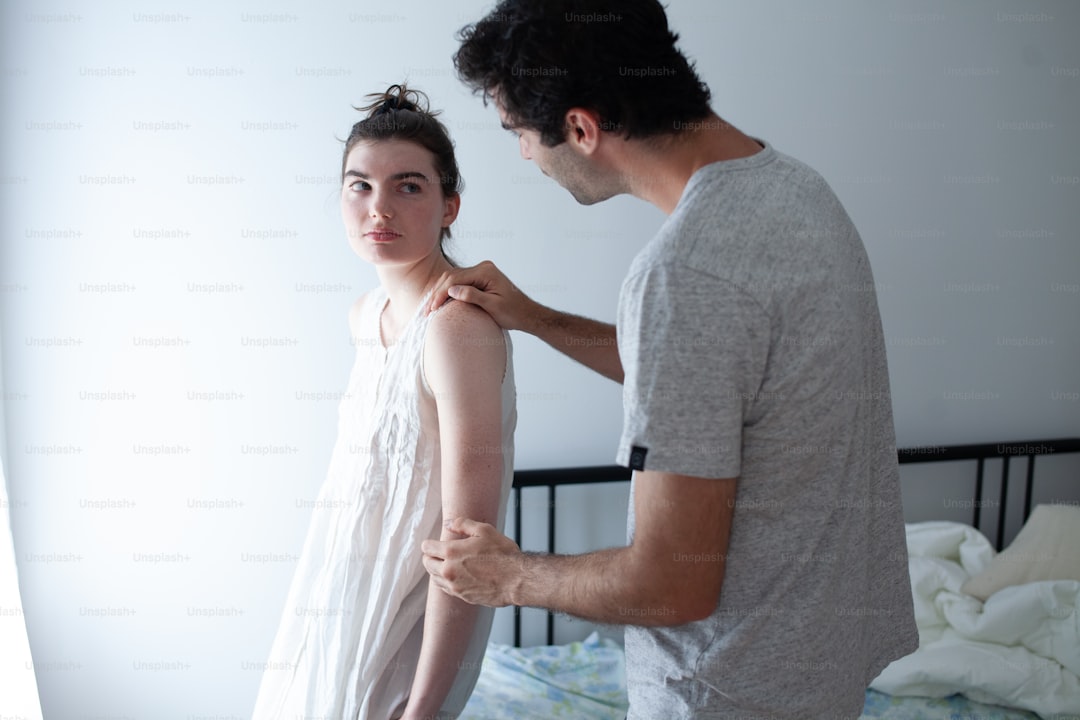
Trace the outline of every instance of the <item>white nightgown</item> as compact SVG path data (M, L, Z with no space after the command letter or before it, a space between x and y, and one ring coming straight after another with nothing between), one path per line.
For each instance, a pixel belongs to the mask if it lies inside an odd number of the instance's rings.
M441 525L440 445L435 400L422 371L424 341L430 318L418 308L395 344L386 349L380 340L379 320L388 298L382 287L370 292L360 306L354 331L356 358L339 411L338 434L327 476L314 507L308 533L258 695L252 720L294 720L307 717L331 720L390 720L402 711L411 687L421 643L428 583L420 546L424 539L440 537ZM440 717L455 718L464 706L476 682L491 626L493 609L482 608L468 649ZM509 334L503 331L507 352L506 372L502 384L502 414L503 482L498 523L501 528L512 477L515 394Z

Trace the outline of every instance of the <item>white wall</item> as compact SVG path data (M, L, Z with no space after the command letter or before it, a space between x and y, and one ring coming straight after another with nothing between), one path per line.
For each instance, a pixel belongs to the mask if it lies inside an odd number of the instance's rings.
M406 77L431 95L454 134L467 187L454 252L463 263L491 257L538 300L611 321L620 280L634 253L663 220L659 211L627 197L585 209L518 156L515 141L452 77L453 32L488 8L487 2L298 2L74 3L8 0L0 16L0 304L13 523L27 620L46 717L246 718L309 514L296 503L316 495L334 438L336 401L352 360L344 318L352 298L375 283L375 275L349 252L335 200L341 144L363 95ZM920 2L671 0L671 21L711 87L719 114L817 168L832 183L863 234L874 267L889 349L899 441L906 445L1064 436L1080 430L1080 313L1079 6L1069 0ZM610 463L621 422L618 387L592 376L527 337L516 336L520 423L517 438L519 467ZM567 501L566 526L589 525L563 549L620 542L622 501Z

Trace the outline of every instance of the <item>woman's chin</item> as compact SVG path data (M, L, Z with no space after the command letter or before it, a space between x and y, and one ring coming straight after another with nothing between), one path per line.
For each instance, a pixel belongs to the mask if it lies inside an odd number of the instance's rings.
M396 264L400 261L393 257L393 249L388 247L384 244L377 245L367 241L365 238L358 241L351 241L350 246L356 256L368 263L373 265Z

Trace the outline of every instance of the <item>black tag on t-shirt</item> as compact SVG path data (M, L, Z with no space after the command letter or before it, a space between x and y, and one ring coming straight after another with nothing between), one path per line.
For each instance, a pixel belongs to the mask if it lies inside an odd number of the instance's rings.
M646 455L649 449L638 446L632 446L629 461L629 466L631 470L643 471L645 463Z

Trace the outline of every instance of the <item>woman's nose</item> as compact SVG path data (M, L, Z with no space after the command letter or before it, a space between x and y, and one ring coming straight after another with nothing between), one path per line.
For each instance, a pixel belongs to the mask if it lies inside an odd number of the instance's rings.
M380 191L377 190L372 193L369 213L373 217L391 217L392 213L390 202L386 195Z

